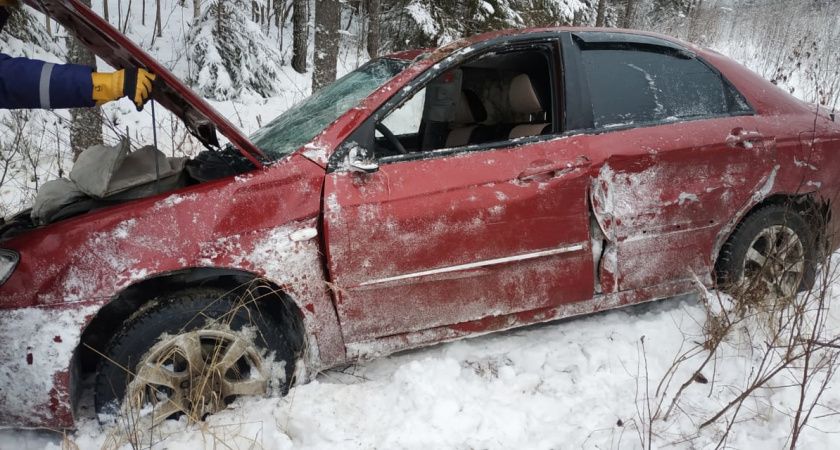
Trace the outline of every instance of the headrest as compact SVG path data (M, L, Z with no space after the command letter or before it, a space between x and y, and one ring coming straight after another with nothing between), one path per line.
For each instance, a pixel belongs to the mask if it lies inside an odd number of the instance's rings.
M472 124L482 122L487 119L487 112L477 94L471 90L465 89L461 91L461 93L456 112L454 123L461 124Z
M520 114L532 114L539 113L544 111L530 78L527 74L520 74L513 78L510 85L509 92L510 105L514 112Z

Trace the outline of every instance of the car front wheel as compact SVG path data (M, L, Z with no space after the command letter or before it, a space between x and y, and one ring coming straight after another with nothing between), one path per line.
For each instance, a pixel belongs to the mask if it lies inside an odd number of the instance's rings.
M107 421L129 415L132 421L151 426L165 419L186 415L190 421L202 420L206 415L218 412L240 395L285 394L291 384L294 367L294 353L280 327L253 304L234 294L210 290L196 290L158 299L129 319L111 340L98 366L95 387L95 405L101 421Z
M789 299L801 290L809 288L814 283L816 259L815 240L810 225L795 207L787 205L771 204L760 208L749 214L739 225L722 248L716 269L719 285L728 292L738 295L758 294L759 298L766 300L778 300Z

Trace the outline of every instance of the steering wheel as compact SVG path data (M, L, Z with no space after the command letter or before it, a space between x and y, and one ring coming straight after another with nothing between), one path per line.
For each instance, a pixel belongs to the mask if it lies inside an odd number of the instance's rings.
M397 137L381 122L376 124L375 129L380 132L393 147L401 154L405 154L408 153Z

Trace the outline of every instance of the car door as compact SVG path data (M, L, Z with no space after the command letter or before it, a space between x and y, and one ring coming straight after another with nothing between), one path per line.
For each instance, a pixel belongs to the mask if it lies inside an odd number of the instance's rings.
M327 174L324 191L324 225L327 255L342 328L347 343L456 324L469 331L482 331L481 324L468 322L526 311L533 311L588 299L593 295L594 273L590 239L587 192L590 181L583 137L552 132L548 134L463 147L413 151L408 154L380 158L374 173L359 173L339 168Z
M601 280L605 292L628 290L696 277L710 284L716 239L721 231L768 181L772 182L776 169L775 144L772 136L765 136L757 129L752 110L740 94L713 68L691 53L668 42L645 38L643 42L614 43L581 33L583 37L577 41L593 110L593 123L587 142L591 157L601 165L593 177L593 202L595 214L608 239Z

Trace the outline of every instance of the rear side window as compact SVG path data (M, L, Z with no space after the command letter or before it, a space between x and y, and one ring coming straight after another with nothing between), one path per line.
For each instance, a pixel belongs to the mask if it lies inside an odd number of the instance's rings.
M742 113L751 111L749 106L738 93L715 71L699 60L678 52L664 52L646 47L584 49L582 58L588 80L593 109L595 127L615 127L641 123L674 121L694 118Z

